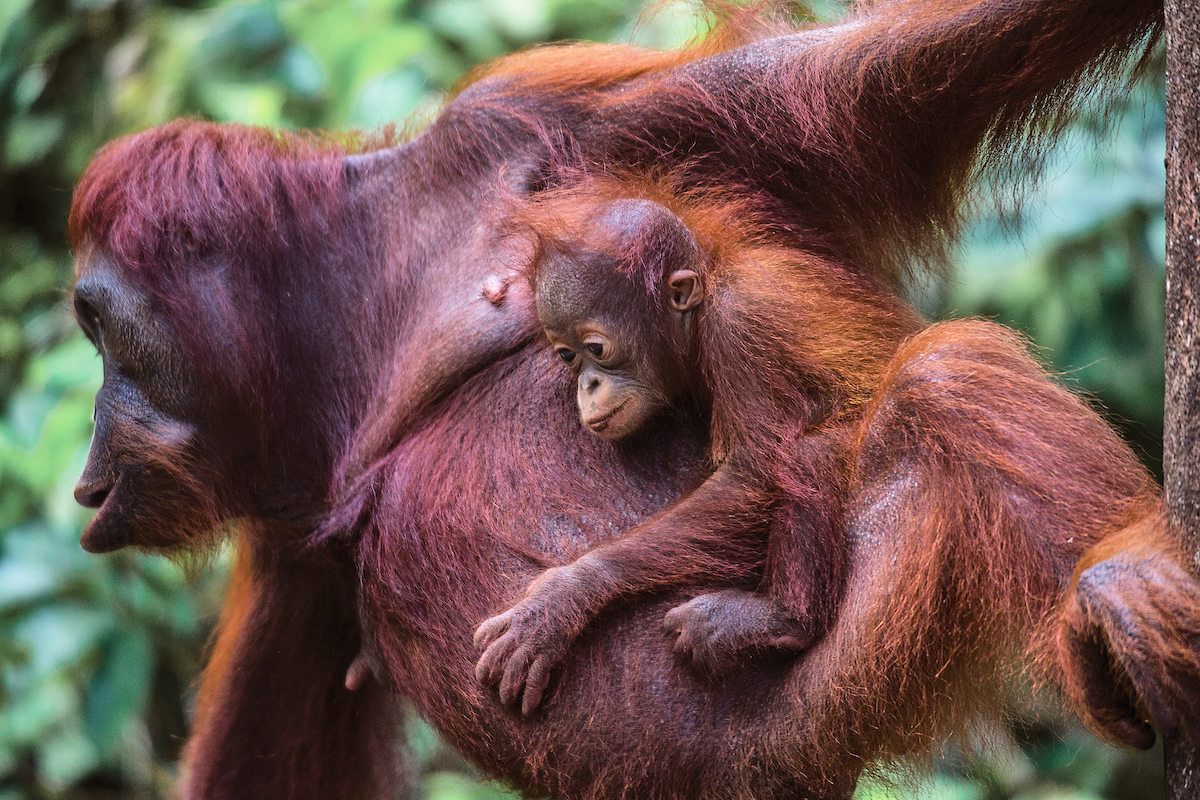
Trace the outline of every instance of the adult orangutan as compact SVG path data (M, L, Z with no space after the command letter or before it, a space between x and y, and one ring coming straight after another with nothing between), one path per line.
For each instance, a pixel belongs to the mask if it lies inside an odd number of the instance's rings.
M1016 654L1105 737L1143 747L1162 729L1194 728L1200 687L1199 590L1163 521L1157 488L1122 442L1088 407L1048 378L1010 331L979 320L927 326L894 297L910 263L942 252L973 174L1055 131L1074 92L1142 47L1159 26L1160 6L1150 0L902 0L827 29L796 32L774 17L736 14L702 46L670 53L581 45L532 50L482 69L423 134L406 143L356 155L325 139L182 121L117 141L100 152L76 189L70 232L78 257L75 310L105 360L93 445L76 497L99 511L82 539L87 550L199 548L226 530L238 540L238 565L202 691L183 784L184 797L361 797L399 781L390 698L407 700L473 762L529 791L569 797L846 797L871 759L919 751L995 708L994 679ZM527 583L665 510L710 477L709 414L680 412L616 447L580 428L570 385L513 279L537 253L512 218L513 200L580 187L595 173L623 182L628 199L654 198L659 185L720 221L722 208L746 209L729 243L766 252L741 330L748 344L802 326L819 362L838 365L829 407L856 391L847 457L795 478L795 489L831 501L847 570L826 634L801 653L741 653L741 668L714 682L674 658L662 621L673 608L697 601L717 622L752 627L804 552L701 551L703 567L665 576L653 591L612 601L571 642L538 713L525 718L475 679L474 627L521 599ZM809 519L782 513L772 521L802 532ZM808 444L802 434L774 444L786 454ZM765 406L733 391L750 415ZM696 228L702 248L721 234ZM801 283L787 265L809 265Z

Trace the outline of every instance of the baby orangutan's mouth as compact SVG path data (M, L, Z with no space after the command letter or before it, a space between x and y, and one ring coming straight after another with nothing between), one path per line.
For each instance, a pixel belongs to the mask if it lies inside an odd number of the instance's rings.
M630 400L627 399L600 417L584 420L584 424L590 429L597 432L601 432L605 430L610 420L625 407Z

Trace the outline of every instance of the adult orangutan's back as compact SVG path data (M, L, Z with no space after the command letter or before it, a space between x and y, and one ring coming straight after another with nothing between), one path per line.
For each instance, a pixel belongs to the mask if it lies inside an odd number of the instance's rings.
M1002 647L1020 643L1101 734L1145 746L1147 708L1158 725L1192 724L1197 660L1190 646L1199 594L1162 526L1155 485L1097 415L1047 378L1008 330L979 321L931 325L904 342L854 341L891 359L882 375L845 365L870 395L858 410L845 473L787 476L818 497L847 486L837 503L852 573L831 633L796 659L752 653L733 677L709 683L673 659L660 620L675 603L727 584L690 585L613 606L575 643L541 713L526 720L474 681L471 633L481 620L511 604L545 565L566 562L667 506L706 478L705 420L681 416L619 451L581 432L560 370L515 303L493 302L492 279L519 269L532 253L507 220L508 199L604 170L628 182L633 197L657 180L694 200L746 202L757 241L824 265L823 282L782 305L844 350L857 313L893 290L911 257L940 252L976 165L1031 143L1023 135L1050 128L1084 74L1121 60L1142 45L1160 15L1155 2L910 0L836 28L764 40L742 19L719 44L673 55L592 46L535 51L500 62L457 98L427 132L405 145L347 159L333 146L241 128L179 122L110 145L81 179L72 214L79 319L106 359L92 451L76 497L101 510L83 538L88 549L196 546L229 520L238 519L238 566L204 687L184 784L186 797L353 797L397 782L390 691L412 702L475 763L530 790L576 797L846 796L866 758L920 748L991 704L986 689ZM507 332L494 363L468 371L451 356L487 329ZM352 693L343 684L361 649L379 679Z

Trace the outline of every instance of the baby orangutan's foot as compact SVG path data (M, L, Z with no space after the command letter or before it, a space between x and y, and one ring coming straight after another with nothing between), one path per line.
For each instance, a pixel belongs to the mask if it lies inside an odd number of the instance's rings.
M729 673L750 651L767 648L801 651L811 644L813 636L800 621L793 619L783 607L764 595L743 590L730 589L701 595L669 611L664 618L664 631L675 639L673 649L677 657L693 666L706 677L717 679Z

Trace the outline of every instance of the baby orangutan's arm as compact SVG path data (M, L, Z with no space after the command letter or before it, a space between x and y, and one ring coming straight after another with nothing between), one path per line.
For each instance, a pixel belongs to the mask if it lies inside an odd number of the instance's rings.
M779 502L778 495L726 464L719 468L703 485L672 507L617 540L589 551L571 564L547 570L528 587L524 598L510 609L482 623L475 633L475 644L484 650L475 670L480 682L498 685L502 701L509 704L521 698L522 713L530 716L541 702L552 671L593 616L618 597L707 581L738 582L750 577L765 558L769 523ZM736 651L766 645L802 650L812 638L803 624L767 607L773 602L745 603L747 592L732 591L727 599L755 612L748 617L728 617L711 599L727 593L705 595L672 611L665 620L668 631L677 634L676 651L694 657L705 671L718 672Z

